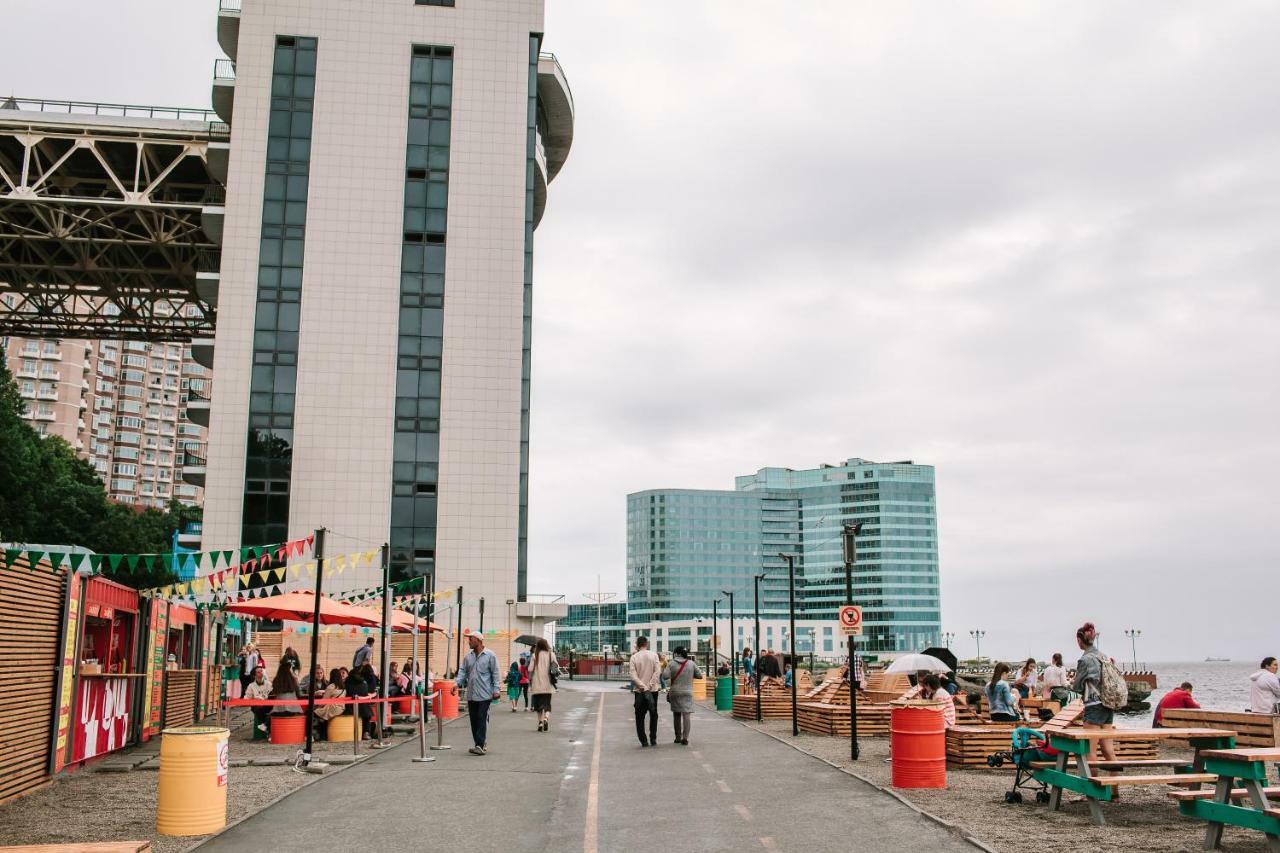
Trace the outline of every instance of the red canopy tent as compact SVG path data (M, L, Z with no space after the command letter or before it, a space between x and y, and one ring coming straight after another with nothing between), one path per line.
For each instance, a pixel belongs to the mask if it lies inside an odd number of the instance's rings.
M264 598L255 599L228 605L223 609L229 612L273 620L292 620L310 623L314 621L316 598L312 591L294 591ZM381 622L376 613L372 615L366 610L321 595L319 624L352 625L362 627L380 626Z

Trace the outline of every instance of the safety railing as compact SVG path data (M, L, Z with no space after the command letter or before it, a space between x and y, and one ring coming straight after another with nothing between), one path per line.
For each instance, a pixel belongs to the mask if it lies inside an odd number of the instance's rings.
M0 117L8 110L67 114L200 121L208 122L218 120L213 110L95 102L9 97L0 101Z
M219 7L219 11L236 12L242 11L242 0L220 0Z
M214 80L234 81L236 76L235 71L235 64L232 60L225 58L220 58L215 60L214 71Z

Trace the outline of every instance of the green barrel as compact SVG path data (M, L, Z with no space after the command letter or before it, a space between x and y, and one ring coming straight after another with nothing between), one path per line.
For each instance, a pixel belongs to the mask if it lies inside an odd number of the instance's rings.
M734 694L735 679L731 676L721 676L716 679L715 698L715 706L718 711L732 710L732 698Z

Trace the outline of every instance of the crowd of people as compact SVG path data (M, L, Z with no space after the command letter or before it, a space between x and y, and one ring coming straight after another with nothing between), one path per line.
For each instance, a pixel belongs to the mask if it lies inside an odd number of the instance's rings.
M314 694L317 699L361 698L381 695L382 682L374 663L374 640L371 636L354 654L351 667L333 667L327 675L318 663L309 674L300 678L301 660L292 646L284 648L272 679L267 679L268 665L259 648L253 643L246 643L238 652L239 676L242 698L254 700L297 700L298 704L273 704L252 707L255 728L264 733L268 732L272 716L295 716L305 713L304 700ZM336 703L314 706L315 737L324 739L328 721L342 715L357 715L361 721L361 739L372 739L378 734L373 703ZM391 660L387 674L387 696L392 698L422 694L429 686L429 679L424 679L421 664L410 656L403 665Z

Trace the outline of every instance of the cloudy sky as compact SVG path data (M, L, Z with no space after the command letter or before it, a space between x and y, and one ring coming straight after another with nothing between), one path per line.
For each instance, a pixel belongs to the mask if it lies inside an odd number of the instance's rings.
M624 591L625 494L651 487L731 488L733 476L765 466L809 467L850 457L912 459L937 466L944 629L967 639L970 628L986 629L984 651L1008 657L1070 649L1074 625L1089 617L1119 655L1124 627L1142 628L1141 659L1279 655L1280 547L1276 546L1280 344L1280 11L1272 3L1074 3L625 2L550 0L545 46L561 57L578 105L574 152L553 188L536 247L531 589L581 598L586 590ZM215 45L212 0L6 0L6 48L0 55L0 94L206 106ZM56 41L40 36L60 19Z

